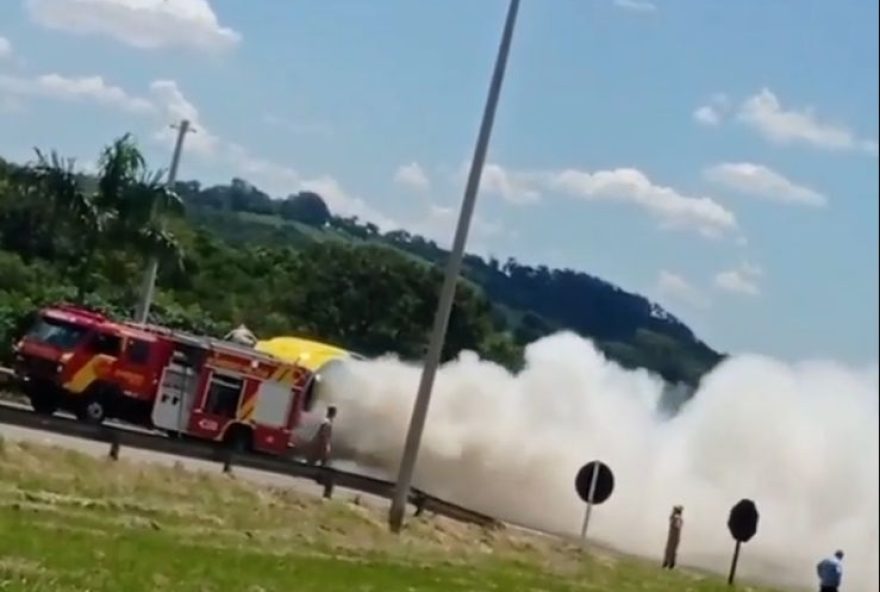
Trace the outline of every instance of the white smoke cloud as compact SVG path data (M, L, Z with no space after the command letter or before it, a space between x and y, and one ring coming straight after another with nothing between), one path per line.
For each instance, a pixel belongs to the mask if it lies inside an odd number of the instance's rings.
M743 497L754 499L761 515L757 536L744 547L739 573L784 585L815 585L815 562L839 547L847 551L845 585L852 590L878 589L878 366L859 372L826 361L789 365L754 355L731 358L707 376L693 400L671 419L657 412L664 385L646 372L629 372L605 360L590 343L570 334L557 334L529 346L526 369L516 376L467 352L439 372L416 472L416 484L437 495L518 523L560 533L577 534L584 510L572 487L579 466L596 458L608 463L615 472L616 491L593 515L590 536L626 551L659 559L665 539L668 513L674 503L686 506L680 562L723 572L728 566L733 544L725 525L730 507ZM357 450L359 462L395 472L421 369L389 358L367 362L348 362L325 376L319 398L340 408L336 438Z

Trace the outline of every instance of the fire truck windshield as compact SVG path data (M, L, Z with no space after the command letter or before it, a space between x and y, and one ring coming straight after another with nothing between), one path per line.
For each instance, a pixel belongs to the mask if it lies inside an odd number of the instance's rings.
M56 347L62 350L69 350L74 348L86 333L88 329L61 320L45 317L40 317L27 333L25 338Z

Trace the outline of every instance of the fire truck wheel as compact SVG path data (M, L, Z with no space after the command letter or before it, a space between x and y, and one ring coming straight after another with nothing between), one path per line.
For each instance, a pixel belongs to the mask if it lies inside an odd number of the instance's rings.
M106 417L106 406L101 396L93 395L85 399L78 407L76 411L77 418L81 421L94 425L98 425L102 423Z
M45 394L36 394L36 393L29 396L30 403L32 408L36 414L51 416L58 408L58 402L55 397Z

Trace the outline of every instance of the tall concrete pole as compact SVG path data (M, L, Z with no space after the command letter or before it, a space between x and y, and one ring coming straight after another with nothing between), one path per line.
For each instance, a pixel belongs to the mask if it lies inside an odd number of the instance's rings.
M514 28L520 0L511 0L509 6L477 141L463 198L462 205L450 255L447 264L424 367L414 405L389 516L389 525L392 532L399 532L402 526L408 497L433 385L442 352L469 228L473 213L495 114L509 53Z
M140 300L137 308L135 320L139 323L147 323L151 304L153 298L158 268L158 260L157 256L152 256L149 261L143 277ZM193 131L188 120L184 119L176 126L172 126L178 128L178 133L167 180L167 188L173 189L176 178L185 136L189 131ZM162 223L164 229L164 219Z

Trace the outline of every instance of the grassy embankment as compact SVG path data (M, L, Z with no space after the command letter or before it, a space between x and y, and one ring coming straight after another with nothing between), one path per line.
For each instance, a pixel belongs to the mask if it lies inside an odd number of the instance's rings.
M549 538L506 532L488 532L435 517L413 519L400 538L387 533L381 512L350 502L313 498L287 490L268 488L221 475L191 472L180 467L162 467L97 459L75 452L28 443L4 442L0 437L0 591L196 591L200 592L339 591L429 591L494 590L505 591L704 592L727 589L721 581L687 573L668 574L647 563L597 552L585 556L575 547Z

